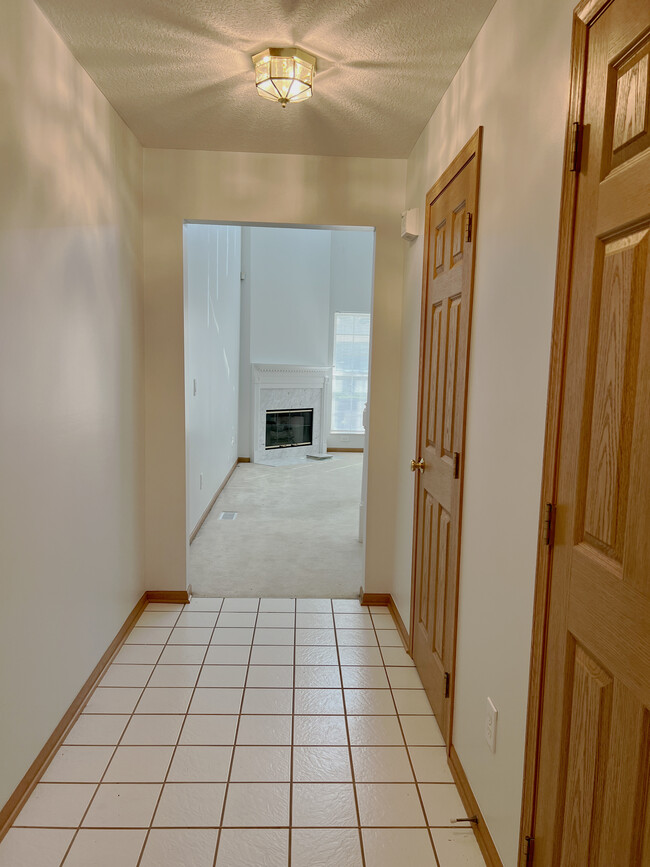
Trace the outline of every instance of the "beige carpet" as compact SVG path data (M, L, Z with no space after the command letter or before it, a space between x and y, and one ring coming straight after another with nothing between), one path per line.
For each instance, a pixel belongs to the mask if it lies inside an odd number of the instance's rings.
M363 582L363 545L358 542L358 528L362 465L362 454L334 454L331 459L320 462L307 460L289 467L270 467L259 464L239 464L190 547L188 579L196 596L306 597L323 598L356 597ZM236 520L218 520L223 511L237 511Z

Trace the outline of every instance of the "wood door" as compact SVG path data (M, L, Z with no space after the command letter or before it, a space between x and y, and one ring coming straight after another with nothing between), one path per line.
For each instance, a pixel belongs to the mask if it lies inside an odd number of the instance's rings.
M411 621L412 650L414 659L446 742L450 741L455 646L462 479L467 370L471 313L481 134L480 128L428 194L426 203L418 425L417 454L424 466L417 473L415 498L414 551L414 586Z
M564 342L564 363L559 372L561 398L555 466L556 516L548 592L534 820L534 864L562 867L637 867L650 864L650 389L650 173L649 88L650 6L646 0L615 0L608 2L581 4L590 20L581 36L584 72L577 83L583 94L582 155L577 184L573 250L566 309L560 317Z

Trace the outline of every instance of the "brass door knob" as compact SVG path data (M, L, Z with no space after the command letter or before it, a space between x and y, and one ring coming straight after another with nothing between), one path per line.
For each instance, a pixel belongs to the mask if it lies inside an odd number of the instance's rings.
M423 472L425 468L424 460L421 458L418 460L411 460L411 471L415 472L417 470Z

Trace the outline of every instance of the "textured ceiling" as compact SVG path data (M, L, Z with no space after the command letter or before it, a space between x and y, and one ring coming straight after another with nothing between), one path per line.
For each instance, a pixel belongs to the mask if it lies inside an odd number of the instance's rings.
M37 0L83 66L145 147L379 157L406 157L454 75L495 0ZM313 99L285 108L257 97L250 55L268 46L296 45L318 56Z

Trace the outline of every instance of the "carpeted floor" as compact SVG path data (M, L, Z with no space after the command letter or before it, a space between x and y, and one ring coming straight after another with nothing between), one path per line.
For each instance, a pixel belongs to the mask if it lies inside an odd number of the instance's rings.
M362 455L343 453L321 462L305 460L293 466L271 467L259 464L239 464L190 547L188 579L196 596L306 597L323 598L356 597L363 582L363 545L358 542L358 528L362 465ZM218 520L223 511L238 512L235 520Z

